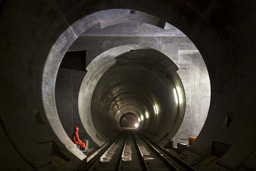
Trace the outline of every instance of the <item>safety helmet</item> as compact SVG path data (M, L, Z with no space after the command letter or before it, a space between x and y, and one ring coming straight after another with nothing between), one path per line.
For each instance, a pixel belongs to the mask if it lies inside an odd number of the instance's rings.
M79 129L79 127L75 127L75 131L78 131Z

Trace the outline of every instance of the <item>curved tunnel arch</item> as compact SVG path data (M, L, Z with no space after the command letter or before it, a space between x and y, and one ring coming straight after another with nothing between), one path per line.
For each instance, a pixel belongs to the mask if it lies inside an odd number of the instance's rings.
M94 25L100 23L102 28L119 23L123 23L125 17L126 22L137 21L135 22L148 23L154 25L161 26L163 27L166 23L162 21L155 17L145 13L137 11L135 16L130 16L130 10L123 10L108 10L95 13L85 17L85 18L81 19L73 24L59 39L55 45L58 46L64 46L67 52L67 50L78 36ZM57 115L54 93L49 91L49 87L53 86L52 81L48 79L48 75L54 76L56 82L56 79L58 68L53 68L51 64L55 63L59 66L65 52L61 47L57 47L53 46L52 50L49 54L48 60L45 66L45 72L43 75L43 88L46 87L47 89L42 91L48 93L44 94L43 92L43 96L48 98L43 98L47 104L45 107L46 112L46 116L50 115L50 124L55 127L54 131L62 142L66 145L67 149L76 155L81 159L83 154L73 146L71 141L67 135L66 135ZM103 139L98 135L93 127L93 123L89 114L84 121L83 116L81 118L82 122L86 129L89 134L96 143L100 145L104 142L104 137ZM86 111L90 114L90 100L88 101L86 100L87 104L81 106L85 107L86 106L85 110L78 109L81 111ZM61 53L58 60L56 60L56 54L59 53L55 51L59 49L62 49ZM90 97L91 91L85 91L80 94L85 94ZM83 30L79 30L79 33L74 30L78 27L79 29L82 25ZM64 38L68 32L69 40ZM70 37L70 34L73 35L73 38ZM56 119L52 119L54 115ZM89 129L87 125L91 125ZM68 41L64 44L63 41ZM58 41L62 42L61 45ZM114 19L110 17L116 18ZM54 61L50 60L53 59Z
M53 46L48 56L44 69L42 85L42 91L43 101L45 108L46 117L48 118L49 122L52 127L55 127L54 131L62 143L66 144L67 149L77 156L78 158L82 159L85 157L78 149L74 148L73 144L69 138L66 134L60 122L59 118L57 114L56 104L54 94L54 88L56 80L58 68L63 57L65 53L78 36L94 25L100 23L102 28L118 23L122 23L124 18L126 18L126 21L137 21L137 17L126 17L130 15L130 10L115 10L109 13L105 10L106 11L97 12L83 18L79 20L70 26L66 31L62 33L56 42ZM143 22L148 22L151 24L156 24L160 21L156 17L150 16L147 14L138 12L138 14L143 16L138 18L144 19ZM49 75L51 75L51 79L49 79ZM53 90L49 92L49 88ZM55 65L58 67L53 67ZM68 39L66 38L68 35Z
M234 168L243 165L248 168L254 168L253 161L255 139L252 135L255 130L255 101L254 94L255 81L251 78L255 78L255 66L254 50L255 44L253 38L255 27L255 2L249 1L236 1L228 3L220 1L192 2L165 1L161 3L145 0L130 4L114 0L109 3L88 2L84 1L78 5L68 0L57 8L54 3L49 4L45 1L43 7L37 2L22 4L17 4L7 1L5 6L1 6L5 12L1 22L1 26L4 43L9 42L9 44L1 45L1 49L5 51L4 55L9 61L1 59L3 73L1 83L4 92L0 99L4 102L1 117L2 134L5 141L9 143L5 150L12 152L11 156L6 156L6 161L10 159L16 159L16 164L6 162L6 165L13 168L36 168L43 165L34 160L35 156L27 153L27 141L23 141L25 132L27 136L35 136L30 141L30 150L38 151L37 143L41 140L55 141L59 147L63 146L52 133L51 127L34 124L34 113L30 109L39 109L45 123L49 122L44 117L45 112L55 113L55 109L45 111L42 106L41 95L41 76L47 54L63 31L82 16L101 10L113 8L129 8L150 13L176 26L189 36L197 46L204 58L209 71L212 85L212 96L211 105L206 123L198 139L189 150L198 156L202 153L215 141L233 144L232 148L220 159ZM57 16L54 22L51 15L40 14L40 20L36 21L31 17L30 13L22 13L26 11L38 10L42 8L53 13ZM232 122L231 128L223 129L222 124L228 112L235 115ZM74 41L77 30L70 28L70 34L63 35L63 40L69 37ZM72 160L66 164L67 170L75 165L77 161L71 154L67 154ZM38 154L40 163L47 155L41 150ZM17 100L21 100L16 110L10 110L10 104L17 104ZM43 40L34 35L36 29L39 34L46 35ZM18 57L22 58L23 63L8 62L11 60L16 61ZM19 33L26 33L18 39L16 34L12 35L13 31ZM11 15L13 8L17 11L16 15ZM17 116L20 120L23 124L17 124ZM55 46L58 55L62 52L57 50L59 46ZM21 47L17 54L15 47ZM40 28L45 21L46 27ZM49 81L48 84L54 84L54 81ZM33 72L35 74L29 74L25 71ZM23 66L24 72L19 69ZM26 53L28 48L31 53ZM23 118L19 117L22 112ZM67 47L62 50L67 51ZM23 87L18 85L28 85ZM151 10L156 8L160 10ZM51 98L47 99L52 102Z
M88 72L83 81L80 89L79 98L79 105L80 117L85 128L92 139L100 145L101 145L107 140L111 138L121 131L118 126L118 122L122 114L133 110L140 116L144 117L146 110L153 119L148 127L144 125L142 120L141 128L146 130L152 127L151 129L162 130L163 123L165 126L165 130L162 134L168 133L170 137L174 135L182 121L185 109L185 99L183 86L176 72L177 68L175 64L166 56L152 49L147 49L134 45L127 45L110 49L97 57L87 68ZM177 85L181 90L179 97L184 99L183 103L179 103L178 106L177 115L171 110L176 108L177 102L171 102L170 100L174 101L173 90L176 90ZM162 113L158 117L165 114L165 118L169 125L167 126L164 121L156 118L159 113ZM104 135L101 130L112 133L108 135ZM169 134L168 127L172 128L172 130ZM157 114L154 108L158 107L158 112ZM155 125L157 120L157 122L161 127ZM172 119L168 117L170 112ZM164 135L160 135L161 130L158 133L160 137ZM111 59L110 55L113 55L113 59ZM128 73L130 75L121 75ZM178 122L175 124L172 122L174 121ZM106 64L111 63L111 66ZM176 115L179 119L175 118ZM117 127L111 127L115 125Z

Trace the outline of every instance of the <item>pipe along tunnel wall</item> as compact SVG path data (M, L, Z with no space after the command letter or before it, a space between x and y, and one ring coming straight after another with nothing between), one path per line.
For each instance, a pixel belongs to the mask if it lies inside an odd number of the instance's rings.
M189 163L198 162L197 167L202 169L210 167L221 170L230 169L256 169L255 163L256 153L255 148L256 140L255 133L256 129L255 90L256 85L255 31L256 27L255 12L256 2L235 0L219 1L214 0L200 1L184 1L168 0L158 1L144 0L128 2L124 0L96 1L80 1L78 5L76 1L67 0L57 1L32 1L25 3L18 1L0 1L0 21L1 77L0 81L1 101L1 127L0 131L1 139L1 169L6 170L71 170L77 166L85 156L75 148L63 129L58 117L54 96L54 89L58 67L65 53L77 37L88 28L100 22L91 16L94 22L87 26L77 21L93 13L108 9L131 9L141 11L155 16L174 25L185 33L195 44L201 53L206 63L211 81L211 104L207 120L198 138L188 150L184 152L187 156L183 159ZM220 155L218 145L223 148L222 144L227 144L231 147ZM214 164L208 166L203 164L211 157L217 157ZM104 15L94 16L104 20Z

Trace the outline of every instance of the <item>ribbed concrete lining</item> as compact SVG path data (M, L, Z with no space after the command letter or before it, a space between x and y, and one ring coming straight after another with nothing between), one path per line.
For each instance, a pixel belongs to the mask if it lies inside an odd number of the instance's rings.
M163 28L164 23L157 18L147 14L138 11L136 16L130 15L130 10L119 9L121 10L107 10L99 12L94 13L83 18L79 20L73 24L62 33L56 42L52 47L51 51L50 51L44 68L42 86L42 93L44 106L46 113L46 117L48 118L50 125L54 128L53 130L56 134L60 140L67 148L71 152L76 155L80 159L84 159L85 155L75 148L72 142L65 132L60 122L57 112L55 98L55 84L59 65L65 53L78 36L94 25L100 23L102 28L107 27L107 26L129 21L145 23L162 26ZM90 117L87 117L89 121L82 119L84 125L92 124L90 121ZM95 143L102 144L102 138L100 142L95 139ZM91 93L87 91L88 95ZM95 133L94 137L98 135Z
M70 151L81 159L83 158L83 154L81 154L79 150L75 149L70 139L65 133L63 128L59 120L56 109L54 93L54 83L56 80L56 76L59 64L64 54L77 37L95 24L100 24L102 28L115 24L134 21L144 23L152 24L163 28L165 24L164 22L150 15L137 11L136 16L130 15L130 10L106 10L89 15L74 23L67 31L62 34L50 53L44 69L43 84L43 97L45 104L46 115L50 123L54 128L55 133L67 148ZM102 123L99 121L94 121L91 115L92 93L97 83L101 77L115 62L115 57L125 52L132 50L141 49L141 46L131 45L115 48L114 48L100 55L87 69L88 73L85 78L81 87L81 91L79 97L79 109L82 122L87 132L98 145L102 145L107 140L120 132L118 121L123 113L117 107L116 103L112 102L108 109L103 110L112 111L111 118L115 118L113 124L109 124L109 129L110 127L113 134L109 135L106 133L99 133L103 130L108 130L106 129L96 128L95 124ZM145 133L152 137L152 139L159 140L160 138L164 145L170 138L174 136L178 129L178 127L173 128L171 134L170 131L169 125L163 128L155 127L162 133L158 135L155 131L146 131ZM131 99L128 105L128 99L124 104L122 101L123 110L126 112L132 112L137 114L138 116L145 115L145 111L151 110L144 106L137 107L138 104L130 105L134 103L134 99ZM171 123L175 121L179 126L183 117L183 114L179 118L175 118ZM149 106L154 106L157 100L152 98ZM157 119L153 119L155 124L163 124ZM178 112L184 113L184 107L182 107L182 110ZM150 125L147 121L144 125ZM163 138L164 135L168 135L168 137ZM74 38L69 37L74 34ZM148 97L153 95L145 95ZM90 82L88 86L88 82Z
M135 114L140 118L143 117L143 122L141 119L140 130L157 141L167 134L170 135L167 138L173 137L178 129L182 121L185 109L185 97L182 84L176 72L177 67L168 57L157 51L152 49L147 49L132 45L127 45L111 49L98 56L87 68L88 72L81 86L79 98L79 106L80 116L83 123L88 134L100 145L105 141L117 135L121 130L119 124L119 120L124 113L131 112ZM183 97L183 102L177 106L173 92L179 86L181 90L180 98ZM159 113L156 114L154 106L158 106ZM147 120L145 114L148 111L149 117ZM164 139L161 143L167 143ZM105 65L110 63L113 65Z

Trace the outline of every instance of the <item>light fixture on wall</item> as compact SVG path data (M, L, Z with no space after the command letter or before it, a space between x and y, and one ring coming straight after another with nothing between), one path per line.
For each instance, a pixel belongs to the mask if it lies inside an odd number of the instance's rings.
M157 116L159 113L159 109L157 104L155 104L154 106L153 104L154 111Z
M177 89L173 88L173 92L176 104L179 105L177 104L182 104L183 103L182 92L180 87L176 87L176 88Z
M173 92L176 104L178 105L179 104L177 92L175 88L173 88Z
M182 92L180 87L175 88L177 89L177 92L179 100L179 104L182 104L183 103Z
M144 116L142 114L141 116L141 121L145 120L144 119Z
M149 118L149 114L146 110L145 115L147 119Z

